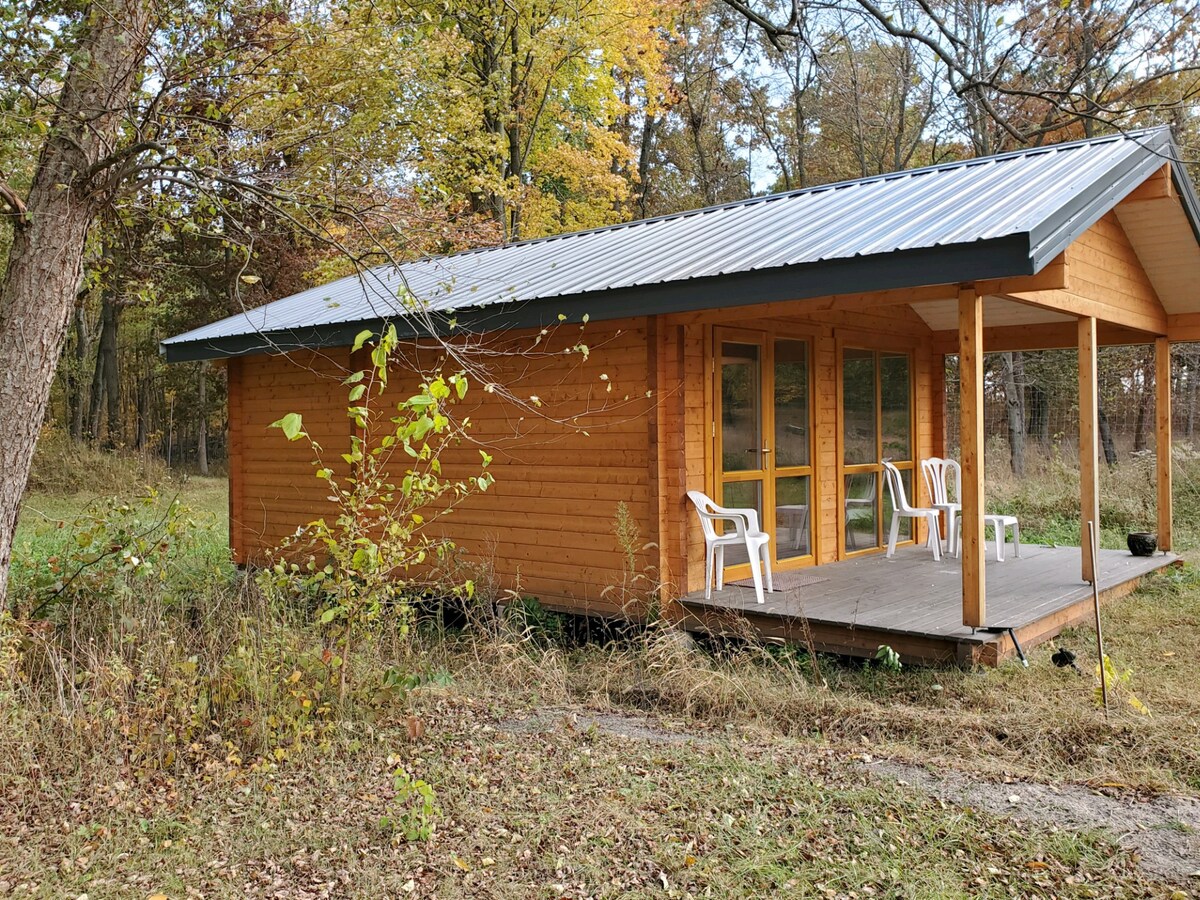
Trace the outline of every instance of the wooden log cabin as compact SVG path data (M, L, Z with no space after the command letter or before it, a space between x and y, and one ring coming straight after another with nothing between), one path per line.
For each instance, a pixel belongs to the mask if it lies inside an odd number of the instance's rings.
M1077 547L995 564L985 558L982 369L985 351L1076 347L1079 351L1081 521L1098 520L1096 353L1105 344L1153 343L1157 354L1158 539L1171 548L1170 342L1200 340L1200 234L1197 201L1168 131L1156 129L867 178L600 229L375 269L271 303L162 342L168 361L225 360L229 370L230 544L239 563L258 562L298 526L327 511L307 447L288 443L268 424L294 410L325 447L342 447L351 435L342 377L358 367L349 346L358 332L394 323L408 343L408 371L393 377L395 399L406 396L422 369L450 347L472 366L474 387L465 406L475 440L494 455L495 489L471 499L442 521L467 556L492 563L499 584L562 610L601 615L628 614L629 563L613 528L621 504L640 534L635 569L653 572L669 614L689 628L717 630L748 620L764 634L795 639L802 618L827 650L870 654L884 642L917 661L996 662L1083 616L1093 561ZM962 557L935 563L919 546L925 533L908 534L910 549L887 561L881 553L889 511L880 460L894 460L916 501L928 501L918 461L943 454L947 441L945 355L960 358ZM757 507L769 532L775 573L798 576L762 607L736 585L704 601L704 537L684 495L697 488L727 505ZM1132 568L1123 554L1102 562L1101 589L1117 595L1169 556ZM471 445L443 459L449 472L479 458Z

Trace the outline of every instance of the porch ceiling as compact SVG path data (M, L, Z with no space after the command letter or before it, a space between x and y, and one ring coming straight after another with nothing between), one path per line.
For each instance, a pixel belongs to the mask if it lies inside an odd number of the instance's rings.
M1200 282L1200 246L1191 230L1190 223L1180 201L1173 196L1159 199L1121 203L1116 208L1116 214L1168 316L1200 312L1200 297L1195 288Z
M1060 322L1075 322L1074 318L1068 315L994 296L984 297L984 323L986 327L997 327L1031 325ZM958 301L954 298L913 304L913 308L934 332L958 330Z

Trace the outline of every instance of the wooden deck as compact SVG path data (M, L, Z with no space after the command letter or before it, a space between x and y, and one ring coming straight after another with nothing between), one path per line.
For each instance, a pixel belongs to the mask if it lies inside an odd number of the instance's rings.
M872 656L882 643L893 647L906 662L922 664L995 665L1017 654L1008 631L975 631L962 625L960 562L952 558L936 563L927 549L910 546L899 549L890 561L880 554L803 570L806 574L827 580L767 595L766 604L758 605L752 588L729 586L706 601L701 590L679 599L686 613L683 628L718 634L744 634L748 628L762 637L804 642L804 619L819 650L857 656ZM1080 580L1080 548L1024 546L1022 559L1012 558L1010 545L1004 562L986 561L987 620L992 629L1013 629L1025 651L1092 617L1091 588ZM1177 560L1171 553L1141 559L1123 551L1100 551L1100 597L1104 602L1130 593L1142 577Z

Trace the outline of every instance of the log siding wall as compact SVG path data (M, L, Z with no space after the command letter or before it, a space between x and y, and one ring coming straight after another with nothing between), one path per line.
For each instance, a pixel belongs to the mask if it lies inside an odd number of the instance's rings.
M493 456L494 488L459 505L438 527L459 544L468 563L492 571L498 588L537 597L547 605L599 614L627 613L626 601L661 580L666 596L677 596L703 585L704 543L699 524L684 495L691 487L713 492L713 324L659 316L559 328L540 340L536 332L511 333L490 341L487 379L507 389L487 393L478 375L457 414L471 417L470 439L443 455L443 466L451 478L476 471L481 447ZM291 410L303 413L305 425L335 460L346 447L351 431L341 379L352 369L348 349L319 353L247 357L230 363L231 539L238 562L255 562L307 521L331 511L323 485L313 474L311 451L304 442L288 442L269 424ZM915 459L940 451L944 431L940 355L933 350L930 331L909 306L892 306L869 312L826 311L803 316L721 322L736 327L778 329L809 339L813 357L814 497L815 562L836 561L841 521L837 393L839 343L913 352ZM618 503L624 503L640 534L632 572L614 531ZM394 374L386 398L393 403L411 394L417 375ZM409 361L415 369L437 362L430 350ZM565 351L586 342L589 353ZM917 475L918 499L925 493Z

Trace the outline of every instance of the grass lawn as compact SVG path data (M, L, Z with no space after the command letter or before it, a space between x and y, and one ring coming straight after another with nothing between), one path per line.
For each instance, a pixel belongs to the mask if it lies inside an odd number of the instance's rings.
M1200 886L1183 865L1169 875L1141 864L1122 823L1102 829L1019 805L1035 782L1081 799L1102 792L1140 811L1146 798L1200 794L1200 697L1195 690L1195 662L1200 653L1200 583L1188 571L1161 577L1104 613L1109 650L1153 715L1147 718L1120 703L1107 724L1093 705L1087 633L1064 635L1058 643L1080 651L1086 677L1052 667L1046 647L1031 653L1031 666L977 672L913 670L894 672L823 659L829 689L813 686L804 654L770 648L690 649L670 635L648 635L604 647L565 647L537 633L499 627L488 633L420 630L410 650L386 649L387 664L433 676L403 698L342 715L331 711L318 727L247 753L239 737L309 693L284 644L259 643L258 672L294 689L207 725L177 724L198 701L173 681L188 655L171 656L160 643L187 639L183 629L156 643L154 628L120 622L134 649L116 644L126 665L103 669L118 687L102 691L95 671L83 673L75 707L56 703L53 673L17 667L30 681L0 698L0 895L89 897L286 896L590 897L594 896L1191 897ZM199 525L184 562L216 584L230 575L222 556L225 491L219 480L193 479L177 489ZM34 495L28 501L17 545L27 567L66 548L73 529L57 527L93 498ZM950 798L905 774L910 763L956 773L1000 798L994 805ZM1200 856L1194 825L1168 817L1155 829ZM166 742L191 734L153 765L131 751L160 732ZM215 614L240 620L239 629L269 631L272 623L223 601ZM423 810L414 780L431 785L434 807ZM22 649L41 640L35 628L11 645ZM431 836L406 839L428 825Z

